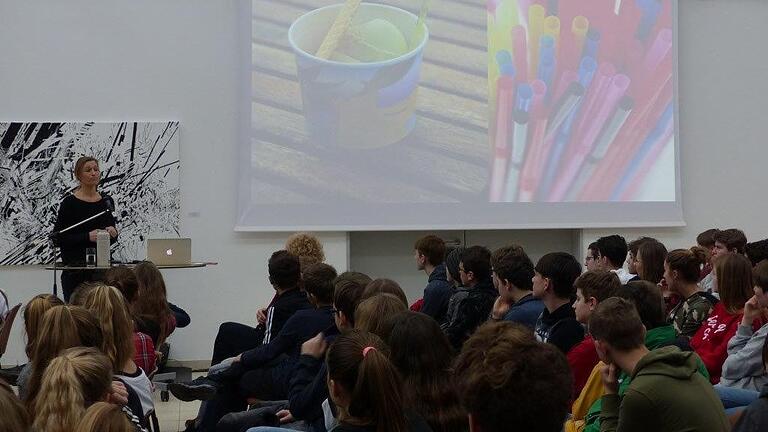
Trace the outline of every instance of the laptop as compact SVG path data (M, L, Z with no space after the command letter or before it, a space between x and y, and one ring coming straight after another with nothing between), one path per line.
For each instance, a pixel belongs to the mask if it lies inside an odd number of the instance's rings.
M147 239L147 260L152 262L156 265L160 266L187 265L191 263L191 238L175 238L173 239Z

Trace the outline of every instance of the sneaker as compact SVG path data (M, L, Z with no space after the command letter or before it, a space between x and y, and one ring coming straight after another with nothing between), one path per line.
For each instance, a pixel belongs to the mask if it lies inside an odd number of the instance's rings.
M185 383L174 382L169 384L168 387L169 391L177 398L182 401L190 401L199 400L203 401L213 399L217 392L217 387L214 382L210 381L205 377L199 377L192 381Z

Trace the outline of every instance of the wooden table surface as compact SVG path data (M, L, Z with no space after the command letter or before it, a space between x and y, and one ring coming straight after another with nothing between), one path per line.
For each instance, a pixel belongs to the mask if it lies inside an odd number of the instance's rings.
M430 36L424 54L418 93L416 129L403 142L381 149L360 151L321 149L311 145L304 127L300 89L297 79L295 57L289 46L287 33L292 21L311 10L341 1L337 0L258 0L253 3L252 32L252 105L251 200L255 203L305 203L335 201L394 203L460 202L486 200L490 148L488 139L486 1L482 0L434 0L427 20ZM399 7L417 14L420 2L403 0L374 1ZM336 151L344 153L344 160L359 160L361 164L333 163ZM408 180L418 178L418 184Z

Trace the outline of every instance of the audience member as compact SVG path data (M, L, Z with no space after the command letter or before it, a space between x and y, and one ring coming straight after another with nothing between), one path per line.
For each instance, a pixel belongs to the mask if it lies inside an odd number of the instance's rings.
M96 402L87 409L78 424L76 431L79 432L146 432L139 419L128 408L105 402Z
M493 282L499 294L495 301L492 309L491 318L495 320L502 320L520 323L534 330L538 318L544 309L544 305L540 299L534 298L532 290L533 286L534 267L532 262L521 246L513 245L496 250L492 255L491 259Z
M307 266L317 263L321 263L325 261L325 256L322 244L315 235L305 232L298 232L289 236L285 244L285 250L299 259L302 270Z
M573 304L576 320L583 325L587 325L590 316L595 307L602 301L615 295L621 284L617 275L613 272L605 270L592 270L580 275L574 283L576 290L576 300ZM588 333L584 339L567 352L567 359L573 375L574 383L573 393L574 397L578 396L586 383L592 370L599 361L592 337Z
M638 275L641 280L645 280L657 284L661 283L664 275L664 264L667 253L667 249L661 242L654 240L649 240L642 242L638 249L638 253L636 257L635 266Z
M754 268L754 294L744 305L743 317L735 335L728 342L728 355L723 365L720 383L724 386L759 391L768 383L768 378L761 355L768 333L768 260L764 260ZM757 332L753 331L753 325L754 320L762 320L764 324Z
M690 345L702 359L710 374L710 379L714 385L719 382L722 366L727 356L727 345L729 341L735 334L743 316L743 310L745 303L753 296L752 268L748 259L740 254L727 253L719 255L715 262L714 272L716 279L716 284L721 301L715 305L712 312L690 341ZM759 328L759 321L753 321L753 329Z
M132 310L139 322L146 321L152 322L158 330L157 336L150 334L153 338L153 343L158 347L164 343L167 338L179 325L177 318L181 318L185 326L190 320L188 314L180 308L168 302L166 286L162 274L154 264L148 261L144 261L135 267L135 272L138 284L138 295Z
M720 432L728 430L729 424L722 406L711 385L698 373L695 353L682 352L675 346L660 348L650 352L644 344L645 330L636 309L627 299L611 298L599 304L590 318L589 325L597 350L602 361L606 363L602 371L604 393L600 418L602 431L686 431L690 430ZM618 396L619 387L618 378L621 371L627 374L633 379L622 398Z
M439 323L444 330L449 323L455 321L457 308L458 304L468 296L470 289L462 284L459 268L461 256L467 248L461 247L456 247L449 252L446 258L446 267L449 282L453 284L452 291L448 304L447 312L443 321Z
M706 262L706 253L702 248L694 247L689 250L683 249L677 249L669 252L664 263L664 278L670 292L680 296L681 300L669 313L668 320L673 326L678 336L689 338L693 336L712 311L713 305L699 290L697 283L701 266Z
M765 384L761 390L759 398L750 404L747 409L742 412L733 428L733 432L762 432L768 429L768 384ZM763 372L768 371L768 338L763 343L762 352Z
M576 259L572 255L562 252L553 252L545 255L537 262L532 280L534 297L541 300L545 307L536 324L535 329L536 338L540 341L551 343L557 347L565 354L584 338L584 328L576 319L575 313L572 307L572 300L575 296L574 282L581 272L581 267Z
M597 242L593 242L588 245L587 251L585 257L585 265L586 271L596 270L601 266L598 259L599 255L598 245Z
M628 243L628 252L626 261L627 265L627 272L634 276L628 281L640 280L636 266L639 248L641 244L647 241L656 240L650 237L639 237L639 238Z
M28 413L23 403L15 395L11 386L0 378L0 413L3 413L0 417L0 432L30 432L30 422Z
M425 419L434 432L464 432L468 430L467 414L461 407L451 374L451 367L455 352L435 321L424 315L410 311L405 311L388 318L383 327L383 337L391 348L391 361L397 368L403 380L403 392L404 406L411 407Z
M701 281L703 279L712 271L711 254L714 247L714 234L720 230L714 228L703 231L696 237L697 245L707 251L707 260L706 264L702 267L699 280Z
M744 254L747 241L745 234L740 229L731 228L724 230L717 230L712 235L713 242L711 249L710 261L713 265L718 256L728 253ZM715 291L715 283L714 274L711 272L699 282L699 287L701 291L711 292Z
M31 359L33 358L36 340L40 333L39 330L40 324L45 313L54 306L64 305L64 302L59 298L50 294L40 294L33 297L27 304L23 310L22 316L24 321L26 342L25 345L25 354L29 360L20 371L15 383L19 388L19 395L22 400L26 400L26 390L30 376L32 372L32 364Z
M408 414L403 404L403 391L400 377L396 368L389 359L389 349L379 337L371 333L353 330L339 336L330 347L327 354L328 386L330 397L337 408L339 424L333 432L361 432L370 431L381 432L430 431L429 425L416 413Z
M526 327L508 322L497 322L481 326L465 344L454 365L454 375L460 400L468 415L471 432L505 432L513 429L530 432L560 432L567 412L572 390L572 379L565 356L554 346L537 342Z
M108 400L112 379L112 368L110 360L95 348L76 347L65 350L52 360L46 369L41 381L40 392L30 405L30 413L34 414L33 430L43 432L74 432L86 409L95 402Z
M624 238L618 235L611 235L599 238L596 242L598 250L598 259L599 267L603 269L615 272L623 285L635 276L624 270L623 265L626 259L628 251L628 247Z
M446 267L444 262L446 251L445 242L440 238L433 235L428 235L416 241L414 248L414 257L418 270L424 271L428 277L428 283L424 290L423 301L420 311L432 317L439 323L445 321L449 300L453 292L452 285L448 282Z
M373 333L382 337L383 327L386 320L400 312L407 310L407 304L393 294L381 293L362 300L358 305L355 311L355 328L364 331Z
M377 294L392 294L401 300L404 304L408 305L408 301L405 293L397 282L393 280L384 278L378 278L367 284L362 294L362 298L366 299Z
M752 263L753 267L757 266L761 261L768 259L768 239L765 239L754 242L748 243L745 247L745 253Z
M468 295L457 304L455 318L444 327L444 332L453 346L458 349L477 327L488 319L495 299L498 294L491 278L491 253L487 248L480 246L473 246L466 249L461 257L459 268L462 284L469 289Z

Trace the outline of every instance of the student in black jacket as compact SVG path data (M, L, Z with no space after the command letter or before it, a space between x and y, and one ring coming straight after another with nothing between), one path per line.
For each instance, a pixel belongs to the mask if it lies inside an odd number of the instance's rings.
M545 255L537 262L533 279L533 295L544 303L545 308L536 323L535 332L536 337L539 341L553 344L565 354L575 345L584 339L584 328L576 319L572 305L575 294L574 283L581 272L581 264L571 255L564 252L553 252Z
M414 246L414 257L418 269L424 271L428 277L428 283L424 290L423 301L420 311L432 317L439 323L443 322L447 312L449 300L453 292L453 285L448 282L446 267L444 262L446 251L445 243L440 237L429 235L418 240Z

